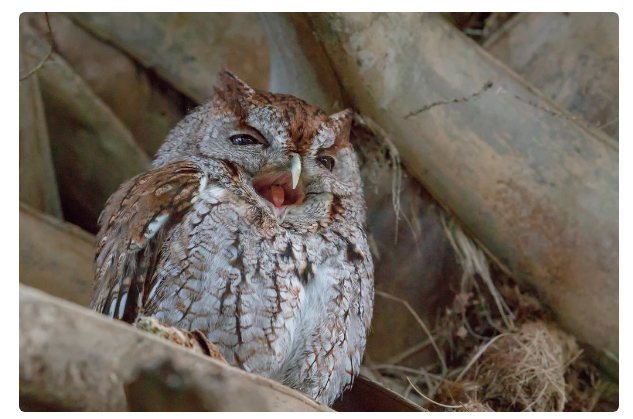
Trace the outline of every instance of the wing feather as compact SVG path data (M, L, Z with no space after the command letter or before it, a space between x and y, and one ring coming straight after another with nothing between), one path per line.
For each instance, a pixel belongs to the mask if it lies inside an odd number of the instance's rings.
M95 261L95 280L93 296L90 307L113 318L133 323L149 299L151 290L156 288L156 268L159 262L162 248L171 231L192 208L199 195L201 187L207 184L206 177L196 164L185 161L178 161L139 175L124 183L108 201L99 221L101 228L97 237L97 249Z

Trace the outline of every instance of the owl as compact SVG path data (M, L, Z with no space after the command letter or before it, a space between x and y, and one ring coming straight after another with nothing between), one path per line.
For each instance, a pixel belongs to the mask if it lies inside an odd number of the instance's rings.
M153 161L153 169L125 182L109 199L99 221L92 309L131 324L147 318L188 333L205 336L231 365L276 380L330 406L359 372L373 309L373 265L364 229L365 213L362 184L354 151L349 140L353 112L349 109L332 115L295 97L253 89L228 71L222 71L212 100L191 112L170 133Z

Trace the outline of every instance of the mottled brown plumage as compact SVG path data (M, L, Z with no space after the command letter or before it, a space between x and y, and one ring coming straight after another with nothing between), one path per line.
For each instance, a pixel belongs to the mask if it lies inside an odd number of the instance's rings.
M159 325L204 334L230 364L277 380L330 405L359 371L373 308L373 267L363 227L365 213L360 176L349 138L352 112L348 110L331 116L295 97L254 90L228 72L222 72L215 97L181 121L158 152L153 170L129 180L111 197L101 218L96 261L95 290L91 305L96 310L130 323Z

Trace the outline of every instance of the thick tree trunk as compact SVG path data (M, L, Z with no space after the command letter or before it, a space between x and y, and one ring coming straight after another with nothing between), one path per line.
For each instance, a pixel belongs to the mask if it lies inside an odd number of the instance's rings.
M617 353L619 340L618 301L618 144L603 134L583 126L531 88L521 79L435 14L309 14L311 24L326 50L340 81L356 108L376 121L390 134L407 168L446 206L452 210L470 232L519 279L534 286L544 302L556 313L563 327L585 342Z
M27 410L105 411L150 410L263 411L328 411L331 410L304 395L273 381L243 371L176 345L120 322L111 321L104 316L20 284L20 409Z

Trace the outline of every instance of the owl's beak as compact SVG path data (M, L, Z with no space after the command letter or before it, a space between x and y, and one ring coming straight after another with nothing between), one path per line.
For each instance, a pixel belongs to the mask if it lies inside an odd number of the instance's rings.
M292 189L296 189L298 183L300 178L302 169L301 164L301 159L299 153L294 153L288 165L288 169L292 176Z
M258 195L265 199L272 204L273 208L277 215L278 220L280 223L283 219L288 207L300 205L303 201L305 197L305 189L301 180L302 168L300 155L296 153L292 153L290 160L286 162L283 166L274 166L265 168L253 177L253 187Z

